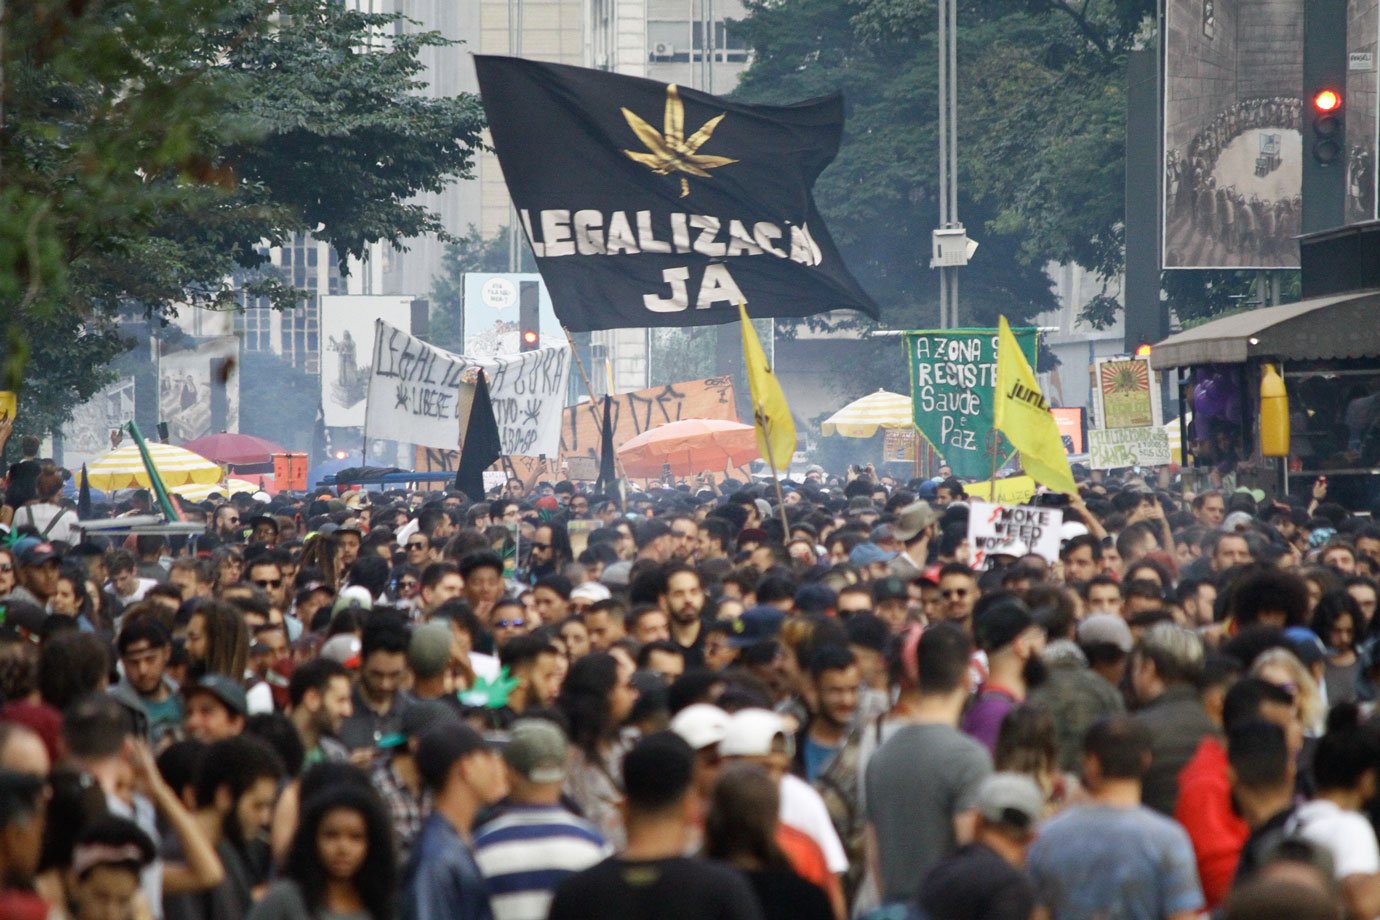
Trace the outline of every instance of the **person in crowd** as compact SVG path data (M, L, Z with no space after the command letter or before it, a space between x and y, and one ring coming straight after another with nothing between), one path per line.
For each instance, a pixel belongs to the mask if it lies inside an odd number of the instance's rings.
M750 764L734 764L725 769L713 786L711 807L705 821L704 853L708 857L741 870L752 885L765 920L796 918L803 920L830 920L835 917L834 908L824 890L798 875L777 842L779 821L779 801L778 786L764 769Z
M110 816L92 821L78 835L72 854L69 896L72 920L133 920L138 916L141 873L154 861L156 854L154 842L131 820Z
M305 754L303 764L307 767L326 760L340 761L349 760L349 749L337 737L345 719L352 715L352 690L349 671L338 662L327 658L317 658L303 663L295 668L288 682L289 717L300 738Z
M1030 689L1041 682L1045 672L1042 657L1046 637L1044 631L1036 622L1023 601L1013 596L984 607L976 617L974 629L978 646L987 654L989 671L962 720L961 729L992 751L1004 717L1024 701Z
M1029 920L1035 908L1035 890L1025 870L1028 851L1044 812L1044 794L1031 778L1022 774L997 772L984 779L978 793L973 843L963 846L934 866L921 883L918 904L926 916L935 920Z
M567 876L595 865L614 852L595 827L573 813L562 803L562 788L567 772L568 744L559 726L545 719L519 719L510 727L510 739L503 751L510 793L497 815L474 832L474 857L488 884L494 920L545 920L556 888Z
M480 810L499 801L507 792L506 776L500 756L475 729L459 722L436 725L420 736L416 760L424 783L432 797L432 811L423 824L404 872L401 893L403 920L489 920L492 916L488 886L474 857L472 827Z
M695 818L698 798L693 793L694 753L685 741L668 731L645 736L627 752L623 767L627 822L627 844L618 854L566 879L556 890L548 920L626 920L656 916L734 920L760 920L763 915L751 885L737 870L716 863L696 860L685 855Z
M411 701L411 696L403 688L410 637L402 616L375 610L361 636L359 678L353 689L350 715L342 720L338 734L341 742L365 761L381 739L398 731L402 714Z
M565 783L565 792L606 839L618 847L623 843L623 828L619 810L622 794L621 764L626 747L619 730L631 712L638 695L631 682L633 668L607 653L594 652L574 663L566 677L556 704L567 720L572 745L571 764Z
M326 789L307 800L280 877L255 904L247 920L296 920L303 917L390 920L395 916L396 867L391 829L377 796L367 788L346 784Z
M167 673L173 645L172 637L160 621L152 617L132 619L127 615L116 644L122 675L118 688L126 688L140 701L149 721L149 741L157 748L165 737L176 734L184 720L184 701L178 685Z
M1088 804L1073 805L1044 825L1029 852L1029 868L1041 910L1052 920L1114 916L1191 920L1205 906L1194 866L1193 848L1181 826L1141 804L1142 783L1154 756L1152 731L1139 720L1120 715L1093 725L1085 740L1084 776L1089 795Z
M1196 685L1203 668L1204 656L1202 641L1196 633L1170 623L1162 623L1147 630L1132 653L1128 668L1133 697L1140 707L1134 718L1148 731L1152 748L1152 757L1143 779L1143 797L1145 805L1165 815L1173 815L1178 795L1177 778L1205 737L1216 730L1203 708Z
M869 862L878 869L877 881L884 904L909 904L917 897L920 881L934 865L973 838L977 792L992 768L990 755L982 745L957 729L971 686L969 671L970 640L960 624L950 621L902 637L914 647L905 654L914 662L914 685L902 686L910 716L870 757L864 773L866 807L869 829ZM916 785L914 776L925 775L928 782Z

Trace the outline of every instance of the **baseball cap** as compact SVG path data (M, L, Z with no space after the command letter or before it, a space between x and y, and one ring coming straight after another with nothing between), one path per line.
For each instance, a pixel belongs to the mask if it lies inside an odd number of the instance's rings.
M564 780L566 772L565 767L568 744L560 728L546 719L519 719L510 728L510 739L503 752L504 759L512 768L531 782L544 784L557 783Z
M849 555L849 564L856 568L861 568L874 563L885 563L896 557L897 553L884 550L872 542L864 542L856 545Z
M1013 599L1001 601L981 611L974 621L974 634L978 647L987 652L995 651L1010 644L1023 633L1035 625L1034 619L1028 608L1022 603Z
M1225 516L1220 526L1221 530L1229 533L1233 533L1243 529L1248 529L1257 521L1253 515L1245 511L1235 511Z
M1009 556L1017 559L1030 553L1029 546L1023 541L1017 538L1012 537L987 551L988 557L1001 556Z
M605 586L618 587L627 587L629 583L632 563L626 560L622 560L605 567L601 575L601 581Z
M28 567L42 565L50 561L61 561L62 555L50 542L44 541L30 547L21 553L19 561L21 566Z
M36 604L14 597L0 600L0 636L19 639L30 639L35 642L39 641L40 632L47 617L46 612Z
M337 599L332 607L332 617L346 609L357 608L364 610L372 610L373 604L373 599L368 589L359 585L352 585L342 588Z
M420 678L439 676L451 662L451 630L448 624L441 622L433 622L418 627L411 636L407 654L407 662L410 669Z
M678 712L670 723L670 730L681 737L693 748L697 750L722 742L727 732L731 716L722 709L709 703L695 703Z
M835 609L837 605L837 594L827 586L817 582L804 584L797 591L794 598L795 606L799 612L809 614L825 614Z
M909 600L909 590L907 585L901 578L894 576L890 576L873 581L873 600L879 602L887 600Z
M362 647L359 637L349 633L342 633L331 637L322 646L319 653L320 657L336 661L348 668L355 668L359 666Z
M1066 542L1080 536L1087 535L1089 531L1085 525L1077 521L1066 521L1061 524L1060 531L1060 538L1061 542Z
M731 647L738 648L746 648L764 640L774 638L778 633L786 615L777 608L765 605L759 605L748 609L733 621L733 633L728 640Z
M190 686L184 688L184 695L189 697L200 692L209 693L233 713L243 716L248 715L248 704L246 692L239 683L222 674L206 674Z
M773 753L776 737L781 736L789 752L790 742L785 723L781 716L767 709L749 708L733 714L728 721L719 749L721 756L763 756Z
M571 601L581 601L595 603L611 599L611 593L606 586L597 582L585 582L575 587L571 593Z
M901 508L897 513L894 528L894 536L903 542L912 540L923 530L937 521L940 515L928 502L918 500Z
M1077 627L1077 640L1082 645L1105 644L1115 645L1123 651L1129 653L1133 646L1134 642L1129 626L1123 618L1115 614L1098 613L1087 616Z
M435 726L460 721L460 712L442 699L413 700L403 711L399 719L399 732L385 736L376 741L376 747L386 749L404 746L410 738L416 738Z
M1025 830L1032 830L1042 818L1044 809L1044 798L1038 786L1032 778L1023 774L1011 772L999 772L989 775L980 785L976 801L976 810L989 822L998 823Z
M483 750L491 749L491 744L477 730L459 720L433 726L424 731L420 737L416 757L419 768L427 787L434 791L441 790L453 765L462 758Z

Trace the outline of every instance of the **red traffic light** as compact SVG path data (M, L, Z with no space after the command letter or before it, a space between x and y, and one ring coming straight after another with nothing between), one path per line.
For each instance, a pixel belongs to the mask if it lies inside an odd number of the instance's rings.
M1320 113L1333 113L1340 109L1342 102L1342 97L1337 91L1330 89L1325 89L1316 93L1313 101L1315 110Z

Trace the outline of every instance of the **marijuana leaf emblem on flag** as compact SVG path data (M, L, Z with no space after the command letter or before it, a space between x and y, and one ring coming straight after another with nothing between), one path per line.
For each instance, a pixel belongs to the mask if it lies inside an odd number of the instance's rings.
M725 115L721 114L712 118L686 139L684 132L684 107L675 83L667 86L663 131L658 131L635 113L623 106L621 112L638 139L650 152L623 150L628 157L652 170L657 175L668 175L674 172L686 174L680 177L681 197L688 197L690 189L686 175L704 178L712 178L707 170L739 162L735 159L698 153L699 148L707 142Z

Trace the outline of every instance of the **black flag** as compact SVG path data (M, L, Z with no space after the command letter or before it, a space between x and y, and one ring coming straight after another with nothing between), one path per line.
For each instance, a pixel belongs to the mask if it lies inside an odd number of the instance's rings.
M615 464L615 449L613 437L612 408L613 399L611 395L605 395L603 403L603 417L601 433L601 446L600 467L596 490L601 493L606 493L612 490L617 478Z
M83 463L80 472L80 477L77 508L78 520L89 520L92 512L92 499L86 464Z
M495 152L559 319L569 331L700 325L738 321L738 304L746 302L756 317L805 316L840 308L853 308L877 319L878 309L845 268L810 194L815 179L837 154L844 121L841 95L785 106L746 105L678 86L596 70L503 57L476 56L476 67Z
M455 480L455 488L465 493L471 501L482 501L485 491L483 484L483 472L501 457L501 444L499 428L495 417L485 372L480 370L476 381L474 397L461 448L461 453Z

